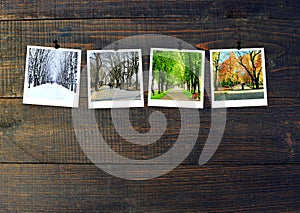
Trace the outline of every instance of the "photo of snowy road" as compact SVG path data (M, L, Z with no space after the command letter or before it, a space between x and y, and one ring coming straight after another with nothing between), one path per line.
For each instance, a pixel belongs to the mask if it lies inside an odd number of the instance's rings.
M81 50L63 49L56 49L47 47L27 46L27 55L25 75L24 88L23 103L26 104L47 105L54 106L78 107L79 91L80 64L81 58Z
M50 99L67 100L71 101L74 99L75 93L69 90L62 86L55 83L54 84L48 83L35 87L34 87L27 91L26 96L32 98Z

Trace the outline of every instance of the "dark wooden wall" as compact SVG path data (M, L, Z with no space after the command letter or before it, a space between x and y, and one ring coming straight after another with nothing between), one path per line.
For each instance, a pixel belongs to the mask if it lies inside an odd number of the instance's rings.
M0 5L0 166L0 211L8 212L192 212L300 212L300 176L299 93L300 53L299 49L300 5L299 0L247 0L243 1L233 0L154 0L150 1L134 0L107 0L103 1L87 0L1 0ZM249 107L228 109L226 128L219 148L210 161L203 166L196 165L209 131L211 110L209 100L206 95L205 110L200 110L202 127L196 145L184 162L172 171L158 178L146 181L130 181L114 177L104 172L91 163L82 150L76 138L72 121L72 110L68 108L42 106L22 105L22 100L26 45L38 45L53 46L52 42L57 38L62 47L83 49L82 67L86 65L86 49L100 49L120 39L142 34L162 34L178 38L202 49L225 48L236 47L236 40L241 40L243 47L265 47L269 106L265 107ZM173 144L177 131L164 134L164 140L142 153L143 149L113 139L118 138L109 115L110 109L97 110L99 125L107 128L106 137L112 147L126 156L137 159L154 157L166 151ZM142 128L147 130L148 112L157 108L131 109L131 120L137 129ZM164 109L159 108L175 126L181 125L178 116L178 109Z

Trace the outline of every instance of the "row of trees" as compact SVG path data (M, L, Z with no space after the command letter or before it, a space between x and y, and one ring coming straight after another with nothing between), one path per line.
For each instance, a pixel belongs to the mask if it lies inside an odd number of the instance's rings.
M77 78L77 71L78 57L78 53L76 52L64 52L64 53L60 59L60 72L58 72L56 82L66 88L76 92Z
M109 85L117 87L121 89L134 90L138 90L139 88L138 74L139 68L139 56L138 52L133 51L131 52L94 52L90 54L90 67L91 87L98 91L102 85Z
M37 86L48 83L56 83L63 86L68 89L72 91L76 92L77 77L78 63L78 53L76 52L45 49L32 48L29 50L28 67L28 88Z
M49 50L43 49L35 49L31 48L29 51L28 68L28 88L30 88L33 83L33 87L41 85L46 83L51 82L51 77L49 72L50 66L50 62L53 56L53 52Z
M200 94L200 90L201 84L200 78L202 74L201 70L202 64L202 54L198 52L185 52L171 51L167 51L153 50L153 57L152 66L153 74L151 89L152 87L152 92L157 90L159 94L167 90L172 87L177 86L185 89L192 93L196 93ZM156 80L157 84L154 84Z
M262 62L261 50L252 50L250 51L243 51L221 52L213 52L212 57L213 62L214 80L214 86L216 89L221 86L233 86L238 84L247 85L254 89L258 89L262 87L263 83Z

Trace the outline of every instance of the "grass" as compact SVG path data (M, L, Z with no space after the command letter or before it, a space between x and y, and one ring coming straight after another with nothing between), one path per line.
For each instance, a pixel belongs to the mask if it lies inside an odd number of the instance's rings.
M188 97L192 99L192 93L186 90L183 90L183 93Z
M214 96L215 101L232 100L237 100L254 99L263 99L264 97L264 92L253 92L249 93L245 92L241 93L234 94L236 93L231 93L225 92L227 93L218 93L220 94L215 93Z
M164 97L170 90L168 90L166 91L159 94L158 95L158 91L155 91L154 96L152 93L151 95L151 99L160 99Z

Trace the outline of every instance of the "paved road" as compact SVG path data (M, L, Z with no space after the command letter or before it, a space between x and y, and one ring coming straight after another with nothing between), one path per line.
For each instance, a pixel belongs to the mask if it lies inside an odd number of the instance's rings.
M115 88L111 89L107 86L102 86L97 92L93 91L92 90L91 101L103 101L122 100L141 100L140 91L140 90L135 91L127 90L120 90L119 88Z
M232 87L234 91L235 90L242 90L243 92L242 87L242 85L240 84L238 84ZM244 85L244 90L251 90L251 88L246 85Z
M183 89L178 87L175 87L175 88L168 92L161 100L175 100L188 101L192 101L192 99L188 97L183 93Z
M216 91L214 92L216 101L227 100L235 100L252 99L263 99L264 97L264 89L252 89L248 90L244 89L246 90L230 91Z

